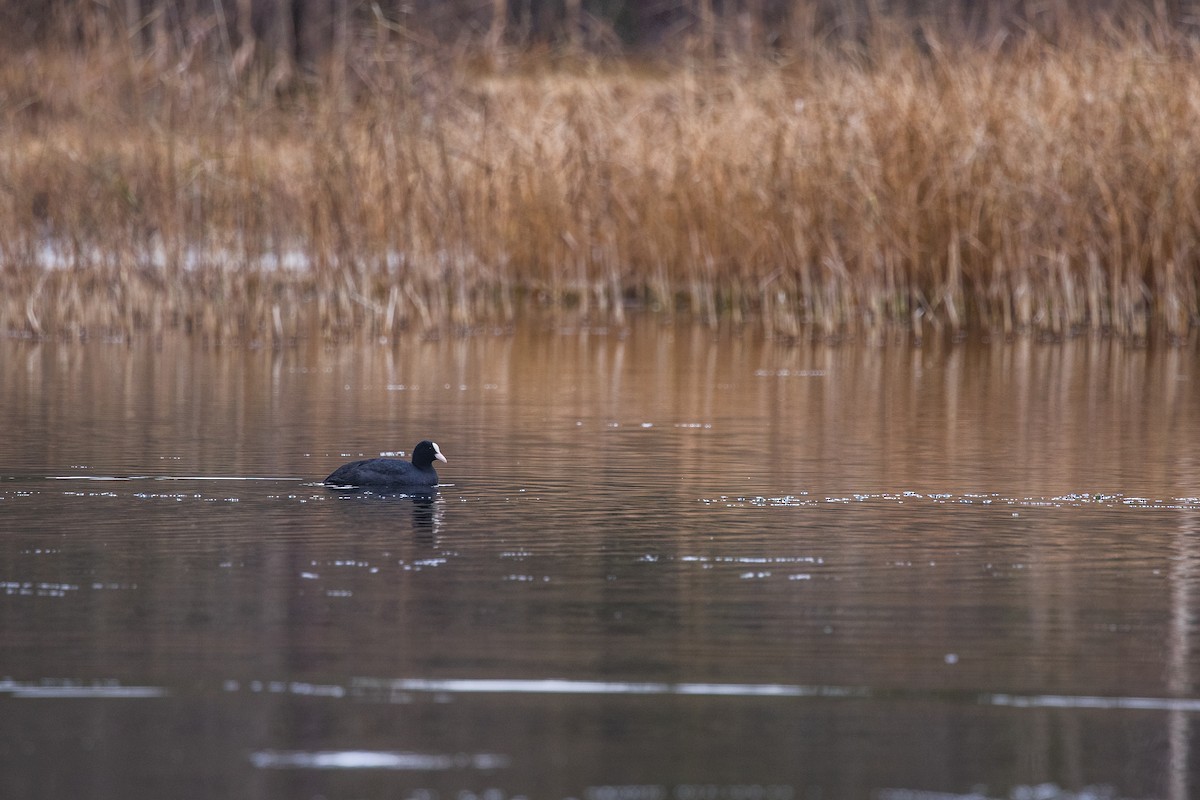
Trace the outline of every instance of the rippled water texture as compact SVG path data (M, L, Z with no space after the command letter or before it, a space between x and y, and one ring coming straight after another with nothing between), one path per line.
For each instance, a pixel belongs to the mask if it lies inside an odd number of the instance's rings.
M1195 352L1092 341L872 347L801 345L642 322L625 331L546 330L337 348L211 349L185 339L129 345L0 342L0 796L18 798L419 798L423 800L787 800L805 798L1079 797L1188 798L1200 791L1195 640L1200 523L1200 403ZM318 482L343 461L409 449L427 436L449 457L434 498L330 492Z

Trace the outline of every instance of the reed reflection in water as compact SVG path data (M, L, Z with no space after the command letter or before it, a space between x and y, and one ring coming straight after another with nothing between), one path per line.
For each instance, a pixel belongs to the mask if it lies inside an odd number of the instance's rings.
M0 628L4 633L0 791L4 796L455 796L492 790L494 797L748 797L892 797L1102 789L1124 797L1187 797L1196 782L1190 721L1199 709L1192 670L1198 519L1196 360L1188 349L1136 350L1103 341L909 347L789 345L740 334L639 322L627 330L542 330L337 348L210 350L182 338L135 346L1 342ZM436 438L448 458L437 493L421 496L330 493L318 482L342 461L409 449L422 436Z

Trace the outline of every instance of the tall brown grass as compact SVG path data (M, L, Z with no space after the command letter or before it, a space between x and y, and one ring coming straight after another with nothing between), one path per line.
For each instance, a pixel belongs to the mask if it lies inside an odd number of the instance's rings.
M885 336L894 331L1066 335L1093 332L1130 338L1195 339L1200 303L1200 52L1182 40L1126 33L950 46L883 33L857 50L811 47L792 57L646 63L513 57L502 68L407 51L382 38L305 89L282 98L257 93L218 62L163 64L114 40L101 47L32 50L0 62L0 330L35 335L127 337L178 329L215 339L287 341L299 336L395 335L402 331L512 322L528 309L550 309L619 324L632 308L747 324L784 336Z

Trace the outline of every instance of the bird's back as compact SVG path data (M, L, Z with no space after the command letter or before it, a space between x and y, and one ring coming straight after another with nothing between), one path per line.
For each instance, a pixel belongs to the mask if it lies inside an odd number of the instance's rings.
M396 459L378 458L352 462L339 467L324 480L325 484L339 486L432 486L438 483L436 472L433 468L420 469L409 462Z

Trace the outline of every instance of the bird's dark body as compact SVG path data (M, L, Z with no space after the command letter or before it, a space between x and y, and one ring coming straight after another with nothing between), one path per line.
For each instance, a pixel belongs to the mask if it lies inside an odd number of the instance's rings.
M435 460L447 461L435 443L427 440L414 447L412 462L389 458L366 459L348 463L338 468L325 479L324 484L331 486L389 488L409 487L426 488L438 485L438 476L432 465Z
M433 486L438 483L438 476L432 466L421 469L415 467L409 462L396 459L379 458L351 462L337 469L324 480L329 485L364 486L392 486L396 485Z

